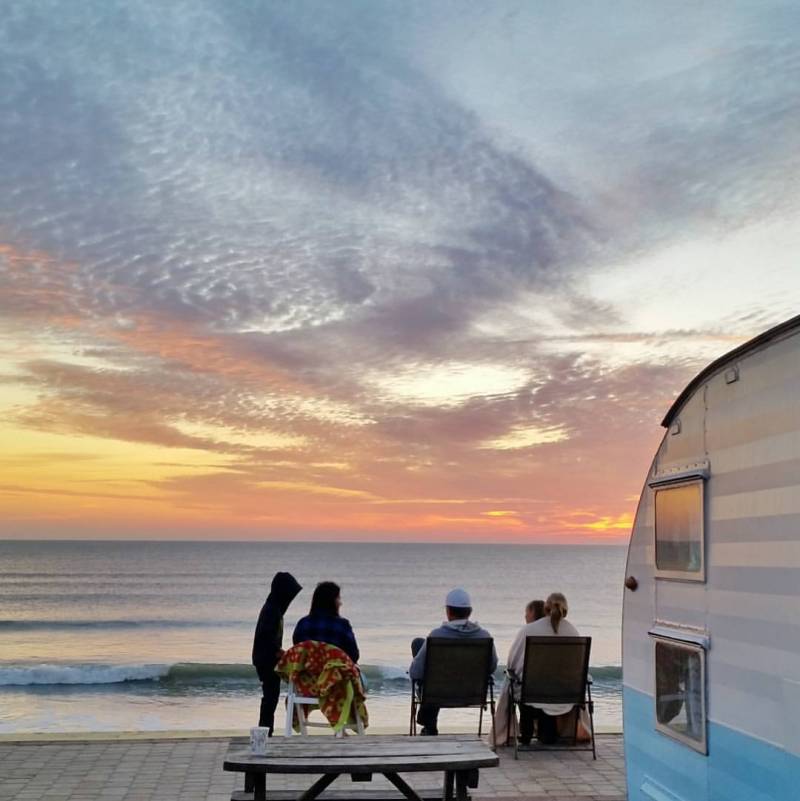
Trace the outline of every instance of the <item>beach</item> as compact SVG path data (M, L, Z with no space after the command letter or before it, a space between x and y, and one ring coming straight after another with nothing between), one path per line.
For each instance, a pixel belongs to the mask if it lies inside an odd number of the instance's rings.
M570 601L569 618L582 633L593 637L591 665L599 729L620 729L620 627L624 548L595 546L524 546L319 543L0 542L0 734L143 731L238 731L256 723L259 688L250 660L253 627L273 574L278 570L293 571L305 588L285 616L285 643L289 644L295 621L306 612L315 582L331 578L342 585L343 614L351 620L361 648L361 664L370 686L369 703L371 723L377 730L407 725L409 640L441 623L445 591L461 584L473 595L474 617L494 635L501 664L521 623L525 602L561 589ZM462 730L473 725L471 712L454 710L443 715L442 726Z

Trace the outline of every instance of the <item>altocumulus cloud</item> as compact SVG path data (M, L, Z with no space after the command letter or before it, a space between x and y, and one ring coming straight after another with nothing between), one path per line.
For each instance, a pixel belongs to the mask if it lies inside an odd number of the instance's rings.
M227 460L218 476L164 480L165 489L185 498L216 485L223 506L249 493L315 485L328 501L528 497L535 510L507 516L535 529L545 494L562 492L552 509L577 502L550 480L547 469L581 470L597 505L630 496L636 477L619 485L597 475L593 452L620 468L642 463L653 436L621 446L614 438L652 421L699 361L686 344L701 339L724 348L732 326L743 335L772 317L741 303L694 327L631 328L626 303L592 296L586 276L688 236L723 232L792 211L798 199L789 182L799 154L800 107L791 89L800 79L798 44L788 34L800 13L790 4L682 6L682 14L630 4L608 31L601 6L571 9L512 3L226 2L11 2L0 24L0 307L8 332L2 354L7 382L33 395L13 412L20 426L212 452ZM12 343L30 338L24 354Z

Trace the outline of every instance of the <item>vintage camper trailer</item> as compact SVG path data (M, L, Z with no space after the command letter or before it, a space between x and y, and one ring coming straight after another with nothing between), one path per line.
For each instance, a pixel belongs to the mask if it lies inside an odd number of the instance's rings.
M800 315L768 331L709 365L684 389L662 421L666 431L644 485L629 545L623 619L624 730L629 798L634 801L784 801L800 798Z

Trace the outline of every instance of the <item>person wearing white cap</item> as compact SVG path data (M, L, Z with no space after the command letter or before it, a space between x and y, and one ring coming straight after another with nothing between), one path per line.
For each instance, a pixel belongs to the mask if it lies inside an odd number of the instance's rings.
M445 601L445 609L447 620L439 627L430 632L429 637L456 638L491 638L491 634L476 622L469 619L472 612L471 598L464 588L455 588L447 594ZM409 669L409 674L412 680L421 680L424 675L426 647L426 640L422 638L414 638L411 647L413 659ZM426 704L419 707L417 721L422 727L420 734L425 735L437 735L439 707ZM492 665L491 669L493 673L497 666L497 654L493 647Z

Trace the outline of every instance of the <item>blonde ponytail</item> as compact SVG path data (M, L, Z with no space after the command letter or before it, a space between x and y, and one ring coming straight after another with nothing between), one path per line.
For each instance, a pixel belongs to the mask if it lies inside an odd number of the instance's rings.
M568 608L566 597L561 593L551 593L548 597L545 606L545 614L549 616L553 630L557 635L560 621L567 616Z

